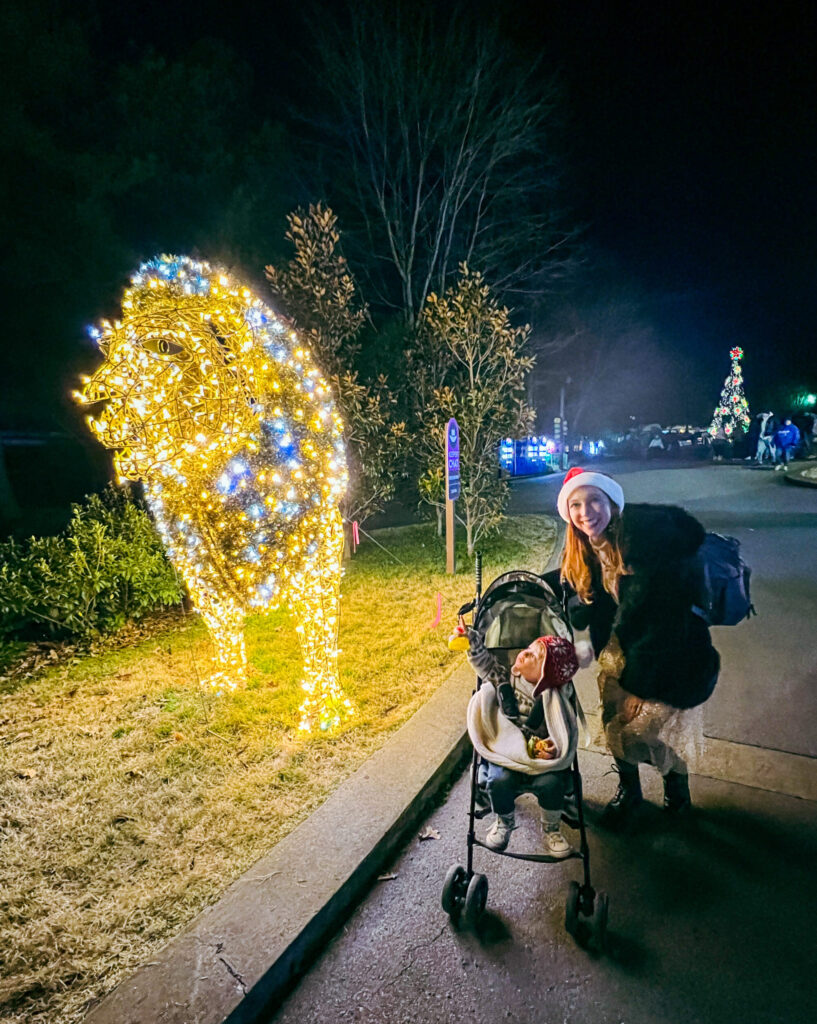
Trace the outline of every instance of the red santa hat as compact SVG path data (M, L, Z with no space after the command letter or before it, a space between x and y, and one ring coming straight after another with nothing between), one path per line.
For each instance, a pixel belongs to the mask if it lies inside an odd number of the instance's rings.
M580 487L587 486L596 487L608 496L621 512L624 507L624 497L622 487L614 480L605 474L586 470L580 467L574 467L565 476L557 501L557 508L562 519L566 522L570 522L568 505L571 494Z

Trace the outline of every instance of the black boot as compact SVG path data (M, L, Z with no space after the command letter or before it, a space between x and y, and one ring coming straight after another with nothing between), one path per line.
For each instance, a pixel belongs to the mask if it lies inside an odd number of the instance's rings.
M631 819L633 814L643 801L643 796L640 783L638 766L615 758L614 770L619 774L619 785L615 795L605 808L602 817L602 824L612 828L621 828Z
M665 811L673 815L682 815L689 812L692 807L687 774L671 771L663 777L664 789L664 800L663 804Z

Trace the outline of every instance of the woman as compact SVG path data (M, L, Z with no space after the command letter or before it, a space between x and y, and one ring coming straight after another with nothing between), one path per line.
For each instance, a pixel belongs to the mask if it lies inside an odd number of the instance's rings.
M664 809L676 815L691 808L687 765L680 749L689 737L689 710L703 703L712 693L719 670L719 657L711 643L707 624L692 608L701 604L702 575L696 557L705 535L702 525L679 507L647 504L625 505L622 487L609 476L575 467L566 476L558 498L558 511L568 524L560 576L568 591L577 594L580 603L570 616L575 629L589 627L591 643L599 661L599 683L605 736L619 772L619 788L604 813L609 824L620 824L642 803L638 764L651 763L664 777Z

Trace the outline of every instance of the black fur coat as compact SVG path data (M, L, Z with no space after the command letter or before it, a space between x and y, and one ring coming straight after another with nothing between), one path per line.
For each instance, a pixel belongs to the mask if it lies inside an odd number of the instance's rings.
M666 505L634 504L624 507L619 538L624 563L630 573L619 580L619 605L602 587L600 566L593 573L594 600L588 605L579 605L570 616L575 628L589 627L594 649L598 655L615 630L627 665L620 681L622 688L643 699L657 699L678 708L694 707L709 698L719 675L720 659L712 644L707 623L692 611L692 605L701 603L702 578L695 556L706 534L700 523L680 508Z

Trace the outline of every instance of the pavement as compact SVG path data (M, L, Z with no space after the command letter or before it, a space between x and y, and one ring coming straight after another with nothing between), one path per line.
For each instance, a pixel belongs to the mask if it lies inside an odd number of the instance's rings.
M450 865L466 861L468 773L459 778L448 799L423 825L441 838L421 841L415 836L370 893L269 1024L660 1024L807 1024L814 1020L815 921L817 820L814 803L733 784L693 776L694 818L674 828L657 807L661 785L656 775L643 773L649 802L636 833L624 836L603 832L596 823L599 809L615 789L608 758L582 751L580 759L586 794L592 883L609 895L608 949L602 957L583 951L564 931L564 911L568 880L581 878L580 863L530 865L476 851L474 868L489 878L487 913L478 932L452 925L440 907L441 884ZM511 850L535 849L538 836L531 799L522 797Z
M777 749L713 735L691 782L696 811L686 825L670 829L657 807L648 807L634 836L608 835L595 827L595 816L615 787L606 774L610 761L592 746L580 753L589 813L594 884L610 892L610 948L603 958L582 952L563 932L566 880L578 876L578 862L535 866L484 855L489 881L489 913L478 936L454 928L438 906L442 882L449 864L465 859L467 777L461 771L468 747L464 732L464 709L474 681L469 669L463 665L444 682L437 694L314 814L235 884L152 962L119 987L85 1019L93 1024L190 1024L354 1020L393 1024L403 1021L529 1022L702 1024L717 1021L793 1024L812 1019L814 958L815 858L817 854L817 758L788 748L807 741L790 729ZM741 495L741 467L701 468L695 488L715 523ZM683 486L672 470L635 471L625 485L629 500L689 500L672 490ZM524 814L513 844L537 843L531 815ZM576 680L593 725L592 673ZM789 712L813 738L815 717ZM658 803L660 779L648 777L645 793ZM805 510L795 531L813 527L817 514ZM529 499L542 511L542 490L530 483ZM782 486L784 492L814 503L811 494ZM779 510L779 487L762 498ZM748 646L749 632L738 638L734 627L736 649ZM804 593L814 601L814 575ZM453 783L449 798L429 814Z

